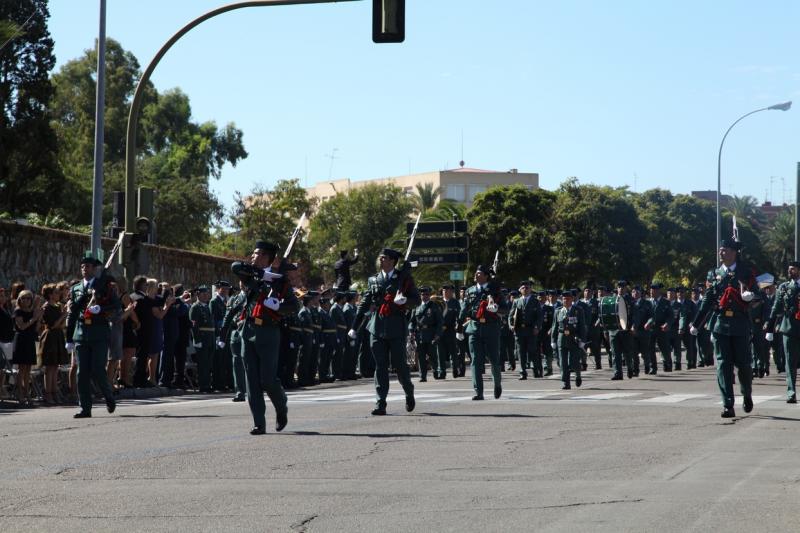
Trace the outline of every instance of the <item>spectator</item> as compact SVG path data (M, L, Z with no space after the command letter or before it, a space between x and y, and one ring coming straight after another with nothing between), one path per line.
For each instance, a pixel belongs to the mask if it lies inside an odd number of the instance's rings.
M131 377L131 367L132 361L137 349L137 331L140 326L135 309L137 304L128 292L123 292L121 296L121 302L124 310L122 317L123 325L122 334L123 352L119 367L119 377L117 382L118 388L129 388L133 386L130 381Z
M70 354L70 366L68 376L68 383L70 394L70 401L77 401L77 379L78 363L77 356L73 350ZM62 285L64 290L61 298L65 305L66 310L69 311L69 307L71 303L69 300L70 296L70 288L83 281L77 278L74 278Z
M178 339L179 327L178 309L181 303L173 298L173 304L169 305L166 313L163 317L163 349L160 364L158 384L163 387L172 387L175 364L175 352ZM160 287L161 298L165 299L175 294L172 287L169 284L161 282Z
M191 332L192 324L189 318L189 310L192 303L192 296L190 291L185 291L183 285L175 285L173 293L180 296L180 303L177 309L178 327L178 335L175 350L175 369L173 379L173 387L181 389L186 389L185 372L185 367L187 355L187 350L191 337Z
M15 325L15 332L14 349L12 363L18 365L17 388L17 397L21 406L31 406L30 391L30 376L31 368L36 362L36 342L39 324L43 310L41 305L35 305L34 296L30 290L22 290L17 297L16 308L13 314Z
M45 302L42 313L42 321L44 329L39 340L39 350L41 354L41 363L44 367L44 382L45 396L44 401L46 405L55 405L58 401L58 385L57 381L59 365L69 363L69 356L65 347L66 340L64 331L66 319L66 308L60 304L61 295L58 291L56 284L46 284L42 289L41 294Z
M14 282L11 286L10 301L14 304L16 302L19 295L25 288L25 284L22 282Z
M120 362L123 357L123 326L125 309L122 307L114 311L109 318L110 325L108 351L106 366L106 377L113 390L116 390L116 376L120 366ZM114 277L108 274L105 276L109 279L108 287L110 294L119 299L120 297L119 288Z
M10 367L13 356L14 326L14 322L9 304L9 300L5 288L0 287L0 400L6 399L5 382L5 370Z
M147 288L148 278L145 276L137 276L134 280L134 294L130 296L136 303L135 309L137 318L140 325L137 335L136 367L133 382L134 387L141 387L146 386L147 380L148 359L150 352L154 318L153 313L154 300L148 296Z

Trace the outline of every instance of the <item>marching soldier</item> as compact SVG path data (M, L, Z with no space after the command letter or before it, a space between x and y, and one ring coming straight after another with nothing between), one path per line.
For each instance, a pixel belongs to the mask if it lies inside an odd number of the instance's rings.
M81 411L72 416L76 418L90 418L92 409L92 380L99 389L105 398L108 413L114 413L116 405L106 371L106 364L108 356L110 328L109 317L121 309L120 301L109 285L109 281L106 275L95 276L95 269L103 264L92 256L81 258L80 268L83 279L70 288L70 304L67 316L66 331L66 350L71 353L74 349L78 363L77 382Z
M543 377L543 371L541 355L538 349L538 338L542 325L542 312L538 299L532 295L530 287L531 283L529 280L522 280L519 290L520 295L513 303L508 315L508 324L514 334L516 351L520 364L520 380L527 380L527 367L532 366L534 377L539 378Z
M774 302L776 291L774 276L769 281L764 283L763 285L759 285L762 290L764 303L764 307L767 313L771 312ZM779 336L777 333L773 333L773 341L771 342L767 341L766 350L766 360L764 372L765 377L770 375L770 352L774 361L777 356L775 346ZM768 314L764 324L764 331L767 331L769 316Z
M505 362L508 362L508 369L512 371L516 370L516 359L514 335L508 323L507 314L505 310L511 307L516 298L519 296L519 292L515 290L510 292L506 289L502 288L500 293L501 297L498 303L499 308L498 315L500 319L500 352L501 370L505 370Z
M670 347L672 351L672 360L674 364L674 369L680 371L682 366L681 336L679 330L681 310L681 304L678 298L678 293L679 289L675 287L667 289L667 299L670 305L671 314L671 318L669 322L669 333L668 337Z
M564 305L556 311L553 324L550 333L551 347L558 352L562 376L562 389L567 390L571 389L571 372L575 373L575 383L578 388L582 385L581 370L582 366L581 357L586 336L587 328L582 308L573 304L574 297L571 291L565 291L562 295Z
M724 408L721 417L726 418L734 417L733 368L737 367L744 406L744 410L747 414L753 410L751 356L748 343L750 330L747 312L747 305L753 298L752 288L756 282L752 270L740 261L739 254L742 244L732 239L723 239L720 244L719 255L722 265L716 272L716 277L693 322L690 330L693 335L697 335L698 329L709 314L712 316L715 353L717 364L717 378Z
M653 283L650 288L651 297L653 305L653 317L654 345L661 351L663 370L666 372L672 372L672 360L671 331L670 326L673 319L673 314L670 302L662 296L663 283ZM651 374L656 375L657 368L655 366L651 368Z
M298 386L302 387L314 385L314 375L316 366L314 362L314 350L316 343L316 335L313 322L313 318L311 309L319 295L318 291L308 291L302 298L302 306L297 314L298 327L302 328L302 335L301 348L299 352L298 373Z
M678 333L682 343L686 351L686 357L687 369L695 369L697 365L697 337L691 335L689 331L690 324L697 312L697 305L693 299L687 297L685 287L679 287L678 291L678 295L680 306L680 317L678 329Z
M657 363L655 353L652 348L651 338L654 321L653 314L653 306L651 301L643 297L644 292L641 286L635 286L632 296L633 302L630 319L633 349L633 376L638 378L640 370L639 359L640 354L643 360L645 374L656 374Z
M375 372L375 360L372 353L370 333L367 329L367 325L371 322L375 312L374 309L366 308L364 314L364 318L356 329L355 325L355 313L352 321L351 329L355 329L357 335L355 340L357 351L357 357L360 376L366 378L374 378ZM360 295L358 304L356 304L356 313L361 300L364 295ZM354 339L350 337L351 341Z
M769 319L766 336L766 340L773 341L775 331L781 332L783 338L787 391L787 403L797 403L796 394L796 381L798 362L800 358L800 262L790 260L787 273L789 279L780 285L777 291ZM783 316L778 324L777 316Z
M356 370L358 362L357 357L357 340L348 338L346 334L353 327L356 311L356 307L354 304L357 294L354 290L345 292L345 303L343 307L343 313L346 325L343 364L343 369L344 379L353 380L357 378L356 374Z
M248 402L255 425L249 432L253 435L265 434L266 430L264 392L266 392L275 409L276 415L275 431L282 431L288 422L287 400L278 375L278 361L280 345L280 325L282 316L296 312L298 305L290 283L285 276L288 265L287 260L276 260L278 246L266 241L257 241L249 264L238 262L232 263L232 272L243 280L248 289L247 298L242 314L243 322L241 330L242 334Z
M380 271L368 280L368 286L358 306L354 326L348 333L349 338L356 338L358 330L368 311L373 305L377 307L367 325L370 338L370 344L375 363L376 406L372 413L377 416L386 415L386 400L389 389L389 364L396 369L398 379L406 394L406 409L409 413L415 409L414 387L411 381L406 352L406 308L415 306L419 301L419 295L414 285L409 263L405 263L399 272L396 267L401 253L385 247L379 256Z
M332 383L335 379L335 374L336 370L334 365L338 342L336 324L330 314L331 305L330 296L331 292L328 290L324 292L324 297L320 299L320 304L319 313L321 325L320 360L319 375L320 383Z
M624 329L620 323L614 326L608 326L608 330L613 360L614 374L612 380L623 380L623 359L627 368L628 378L631 379L634 374L633 370L634 366L633 359L633 342L630 331L632 323L627 324ZM633 303L631 298L627 293L628 282L624 280L620 280L617 284L617 294L620 300L618 306L625 306L627 310L632 308Z
M501 378L502 362L500 358L500 320L499 312L502 299L499 282L491 277L494 271L480 264L474 276L475 284L466 290L458 322L466 327L463 333L459 333L460 336L466 334L472 360L471 365L473 387L475 391L474 400L483 400L483 375L486 359L490 360L494 389L494 397L499 399L502 393Z
M464 361L459 358L456 335L456 328L460 311L460 305L454 296L454 285L443 285L441 291L444 304L444 309L442 319L442 332L440 336L437 348L437 369L442 380L446 377L447 360L451 362L452 373L454 378L464 375Z
M218 391L225 391L228 387L229 375L228 368L232 361L227 344L222 338L222 328L231 284L223 280L218 280L215 284L217 290L209 303L215 325L217 336L213 358L212 371L212 376L213 388Z
M766 375L766 370L769 364L769 343L766 339L765 333L768 328L769 316L772 308L768 308L765 302L764 293L760 290L754 292L754 297L749 308L749 313L751 324L751 344L753 364L752 363L753 375L762 378Z
M431 287L420 287L419 292L422 302L412 311L408 331L415 335L421 383L426 381L428 363L433 363L435 348L441 336L443 322L441 312L438 306L430 300ZM442 379L446 369L439 368L438 363L434 371L434 379Z
M783 344L783 336L777 329L773 334L770 344L772 349L773 358L778 374L779 374L785 371L785 354ZM765 289L771 311L774 306L774 302L776 298L776 288L774 284ZM783 319L783 313L779 313L775 315L775 323L780 323Z
M232 401L237 402L243 402L246 398L246 385L243 356L242 353L242 343L239 319L247 299L246 288L243 282L240 279L240 291L233 297L229 301L222 325L222 335L221 342L227 343L230 347L232 362L232 370L235 394Z
M198 380L198 386L201 393L212 393L211 382L211 376L214 353L216 347L216 336L217 332L213 315L209 305L209 301L211 296L209 287L202 285L196 288L197 301L192 304L189 313L189 318L192 323L193 344L195 351L193 358L197 366Z
M345 315L343 307L346 297L346 293L342 291L336 291L334 295L334 302L330 309L330 315L334 323L336 330L336 348L334 352L334 357L333 366L335 379L341 380L350 379L345 377L345 351L349 344L350 339L347 336L347 332L350 328Z
M315 384L318 371L320 380L322 379L322 373L320 369L320 357L323 351L324 339L322 331L322 318L320 310L320 305L322 294L317 292L317 297L313 299L309 308L312 319L312 328L314 331L314 337L312 345L312 354L310 360L311 365L310 374L311 385Z
M584 307L585 316L587 320L588 334L588 348L595 362L595 369L599 371L602 367L601 362L601 342L603 335L603 330L599 323L599 301L596 295L598 291L593 290L588 286L584 288L582 303Z
M713 324L704 324L698 328L699 332L697 338L699 358L698 366L710 366L714 365L714 361L713 346L711 336L711 331L713 328ZM707 274L702 297L699 300L697 305L698 311L706 297L706 291L712 286L716 278L716 274L714 270L710 270Z
M554 318L555 311L551 301L552 295L553 297L556 291L549 290L538 292L538 298L541 307L542 323L538 337L540 358L543 359L545 377L551 376L553 372L552 361L553 363L553 351L550 340L549 333L551 329Z
M458 352L458 357L460 364L461 369L462 367L461 378L465 375L467 355L471 358L466 337L463 333L463 324L458 320L456 327ZM464 301L467 287L464 286L459 289L458 297L459 305L459 316L460 314L460 307Z

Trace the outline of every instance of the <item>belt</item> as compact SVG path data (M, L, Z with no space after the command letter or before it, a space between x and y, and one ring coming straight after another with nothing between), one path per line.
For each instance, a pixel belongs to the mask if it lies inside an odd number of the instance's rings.
M205 327L201 327L197 329L199 330L197 331L215 332L216 330L215 328L211 327L212 328Z
M335 326L339 329L343 329L346 330L349 328L345 325L339 325Z
M336 329L323 329L322 332L325 333L336 333Z
M321 325L312 325L313 330L314 329L321 330Z
M312 328L303 328L301 329L305 332L312 333L314 332L314 329Z
M295 331L303 331L303 329L299 327L289 327L290 330Z

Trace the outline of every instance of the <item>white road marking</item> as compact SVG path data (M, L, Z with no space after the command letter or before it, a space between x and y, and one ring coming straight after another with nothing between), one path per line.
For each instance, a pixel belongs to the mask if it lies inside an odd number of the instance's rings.
M667 404L683 402L684 401L699 398L706 398L710 395L704 394L666 394L668 395L640 400L637 401L644 403Z

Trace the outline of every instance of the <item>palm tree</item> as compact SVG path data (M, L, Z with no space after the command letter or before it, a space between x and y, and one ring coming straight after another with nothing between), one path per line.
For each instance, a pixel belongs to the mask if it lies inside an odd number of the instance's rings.
M793 256L794 248L795 216L795 205L781 211L775 218L771 226L766 232L764 240L764 249L768 254L773 265L777 270L776 275L785 271L789 261Z
M759 206L756 198L747 195L745 196L733 196L728 204L725 208L725 211L739 220L743 220L749 222L752 227L757 230L763 228L766 222L765 217Z
M423 219L426 221L451 221L454 217L458 220L464 220L466 216L467 207L463 204L451 199L442 199L436 207L425 212Z
M417 183L415 187L417 195L415 199L418 211L424 213L434 207L441 194L441 187L434 187L433 183L427 182L429 183Z

